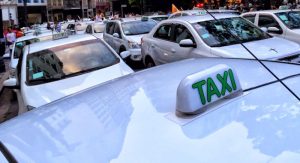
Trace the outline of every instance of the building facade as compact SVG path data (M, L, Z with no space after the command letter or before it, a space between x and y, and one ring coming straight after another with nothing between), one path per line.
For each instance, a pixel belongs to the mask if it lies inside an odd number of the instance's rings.
M40 23L47 22L47 0L27 0L27 21L29 25L32 24L36 24ZM18 15L18 19L21 26L24 21L24 5L23 0L17 0Z
M2 16L3 24L4 28L6 28L13 25L18 24L17 7L17 1L15 0L0 0L0 7L2 10Z
M48 16L49 21L59 21L69 19L77 19L81 18L94 17L96 13L96 0L48 0L47 7L48 5Z

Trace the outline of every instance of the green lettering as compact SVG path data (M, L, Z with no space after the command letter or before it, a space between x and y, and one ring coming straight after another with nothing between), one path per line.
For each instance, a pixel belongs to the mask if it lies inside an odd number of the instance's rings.
M226 92L227 89L230 93L232 90L232 89L228 83L227 84L228 72L226 71L224 71L223 77L219 74L217 75L217 79L219 80L222 85L221 95L222 94L224 96Z
M228 71L231 82L232 88L234 90L236 90L236 84L233 73L231 69L228 70Z
M215 95L218 97L222 96L221 95L217 87L212 79L213 78L208 78L207 81L207 101L210 102L211 102L211 98L214 94Z
M205 105L206 104L206 100L203 92L202 86L207 83L205 82L207 81L203 80L198 82L193 84L192 87L194 89L196 89L197 87L198 91L202 105Z

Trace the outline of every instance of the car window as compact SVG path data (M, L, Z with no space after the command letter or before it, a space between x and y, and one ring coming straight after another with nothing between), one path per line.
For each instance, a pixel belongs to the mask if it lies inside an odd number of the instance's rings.
M300 11L290 11L288 12L283 12L274 14L289 28L292 29L299 29L300 27Z
M246 15L242 17L248 20L253 23L255 23L255 16L257 15L253 14L255 15Z
M155 20L156 21L160 21L168 19L168 17L152 17L151 19Z
M33 39L26 40L17 42L15 43L14 54L13 54L15 59L19 58L23 50L23 48L27 45L31 45L29 44L35 43L41 41L37 38L33 38Z
M113 22L109 22L108 24L107 22L106 29L106 33L110 34L111 36L113 34L114 30L114 23Z
M175 42L178 43L182 40L187 39L191 39L194 43L194 39L192 35L188 29L183 25L176 25L174 31Z
M121 38L121 35L120 28L118 24L115 24L114 28L114 32L112 33L118 33Z
M259 19L258 24L259 27L267 27L265 28L272 27L276 27L280 29L281 29L278 23L273 17L274 16L264 15L259 15Z
M86 29L86 33L91 34L93 34L92 25L88 25Z
M168 24L169 25L163 25L160 27L158 29L154 35L155 38L157 38L165 40L171 40L171 35L172 25Z
M253 24L240 17L233 17L231 18L227 18L223 19L206 21L195 23L193 24L194 28L198 33L199 35L206 44L212 47L221 46L225 46L233 44L236 44L240 42L247 42L256 40L260 40L270 38L270 36L269 35L265 33Z
M152 29L157 23L156 22L152 20L147 20L149 21L136 21L126 22L122 23L122 29L125 35L136 35L145 34L149 33Z
M182 16L188 16L190 15L186 13L182 13Z
M109 49L109 48L102 43L97 40L92 40L90 41L80 42L51 48L30 54L26 57L26 74L27 84L32 85L40 84L62 79L78 75L108 67L117 63L120 61Z

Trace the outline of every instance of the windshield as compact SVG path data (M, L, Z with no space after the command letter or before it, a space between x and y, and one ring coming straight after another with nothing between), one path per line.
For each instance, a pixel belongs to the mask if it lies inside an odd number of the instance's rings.
M265 33L261 30L246 20L242 18L238 17L233 17L231 18L230 18L215 20L206 21L195 23L193 25L195 29L206 44L212 47L224 46L229 45L236 44L242 42L247 42L256 40L260 40L270 38L270 36ZM226 27L228 30L224 28L222 27ZM237 36L237 38L235 37L233 36Z
M73 76L78 75L100 69L119 63L120 60L102 43L94 40L70 44L48 49L33 53L27 56L26 65L26 71L27 83L30 85L40 84L62 79Z
M134 35L145 34L149 33L156 24L156 22L151 20L147 21L138 21L126 22L122 23L122 28L125 35Z
M286 12L276 13L276 15L288 28L292 29L296 29L300 28L300 11L289 11L291 12Z

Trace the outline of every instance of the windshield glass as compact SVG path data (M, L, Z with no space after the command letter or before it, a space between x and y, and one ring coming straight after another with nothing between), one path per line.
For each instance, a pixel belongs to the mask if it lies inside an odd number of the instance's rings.
M62 79L73 76L78 75L100 69L119 63L120 60L102 43L94 40L70 44L48 49L33 53L27 56L26 65L26 71L27 83L31 85L40 84Z
M292 11L288 12L276 13L276 15L287 27L291 29L295 29L300 28L300 11Z
M156 22L151 20L147 21L136 21L126 22L122 23L122 28L125 35L134 35L145 34L149 33L156 24Z
M260 40L270 38L270 36L265 33L261 30L246 20L242 18L238 17L233 17L231 18L230 18L215 20L206 21L195 23L193 25L195 29L206 44L212 47L224 46L229 45L236 44L240 42L247 42L256 40ZM228 30L228 31L224 28L225 26ZM237 36L237 38L233 36L233 35Z

